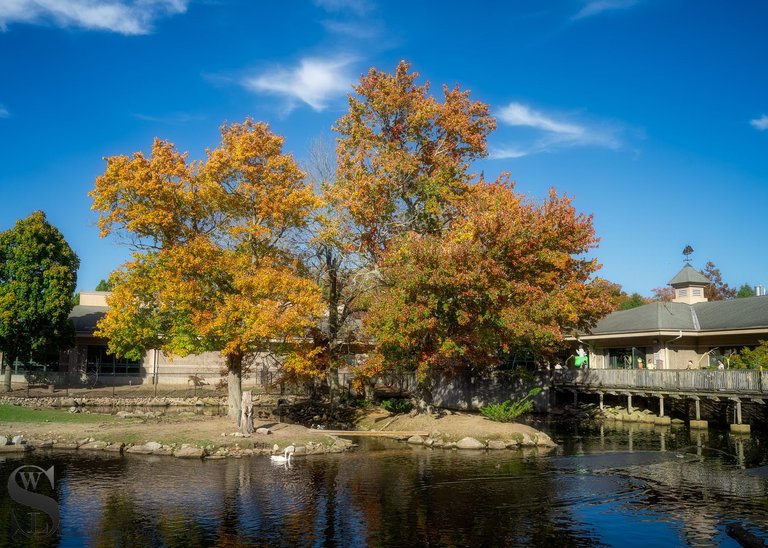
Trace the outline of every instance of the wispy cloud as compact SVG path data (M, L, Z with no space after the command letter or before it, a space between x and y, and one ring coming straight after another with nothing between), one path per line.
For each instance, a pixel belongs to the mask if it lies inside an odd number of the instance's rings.
M132 116L139 120L167 124L180 124L204 120L204 116L180 112L181 113L170 113L162 115L150 115L139 113L133 113Z
M561 134L578 135L583 133L584 129L576 125L558 121L544 114L533 110L529 107L520 103L513 102L500 110L498 114L499 119L508 125L515 126L525 126L544 130Z
M6 30L9 24L16 23L39 24L52 24L59 27L73 27L94 30L114 32L127 35L139 35L151 33L155 20L163 16L182 13L186 11L189 0L1 0L0 5L0 29Z
M342 95L349 90L353 79L348 72L348 68L353 59L346 57L336 58L303 58L296 67L288 69L283 67L254 76L249 76L242 79L241 84L247 89L256 93L265 93L281 96L287 100L287 110L292 110L296 105L297 101L303 102L316 111L324 110L330 100L334 97Z
M7 110L8 109L1 104L0 105L0 118L9 118L10 116L10 112Z
M374 2L367 0L314 0L314 4L330 12L352 12L357 15L365 15L374 9Z
M761 117L751 120L750 119L750 124L756 129L761 131L768 130L768 115L763 114Z
M603 122L578 122L538 111L518 102L513 102L499 110L497 116L500 122L510 127L528 128L534 131L534 137L527 140L526 144L506 145L491 150L491 157L498 159L517 158L533 154L569 147L594 147L614 149L621 147L620 130L614 125Z
M581 10L572 17L572 20L576 20L594 16L610 11L614 11L627 9L639 3L639 0L591 0L584 5Z

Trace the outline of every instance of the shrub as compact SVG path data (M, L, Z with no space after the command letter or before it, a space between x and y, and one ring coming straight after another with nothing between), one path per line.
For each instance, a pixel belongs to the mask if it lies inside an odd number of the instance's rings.
M509 400L496 404L491 404L481 407L480 411L485 417L498 422L512 422L523 414L529 412L533 407L534 403L532 398L540 393L542 389L539 386L530 390L528 394L521 399L515 402Z
M381 402L381 406L387 411L393 414L407 413L411 411L414 405L409 400L405 399L388 399Z

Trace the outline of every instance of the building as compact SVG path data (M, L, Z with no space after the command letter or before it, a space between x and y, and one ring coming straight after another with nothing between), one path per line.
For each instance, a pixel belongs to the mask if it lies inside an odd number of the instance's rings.
M727 364L728 355L746 346L756 346L760 340L768 340L768 297L762 296L709 302L703 291L709 283L707 278L687 264L669 283L675 291L672 302L654 302L631 310L613 312L601 320L594 328L571 339L577 348L581 345L589 353L589 367L602 369L623 368L686 369L691 361L695 369L716 365L719 358Z

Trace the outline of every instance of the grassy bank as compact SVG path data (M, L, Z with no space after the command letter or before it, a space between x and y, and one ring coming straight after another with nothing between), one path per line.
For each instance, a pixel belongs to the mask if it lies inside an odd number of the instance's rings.
M43 423L66 424L89 424L111 422L119 419L115 416L98 414L70 413L66 410L50 409L39 409L9 405L0 405L0 423L11 423L15 424L22 423L26 424L29 423L38 424Z

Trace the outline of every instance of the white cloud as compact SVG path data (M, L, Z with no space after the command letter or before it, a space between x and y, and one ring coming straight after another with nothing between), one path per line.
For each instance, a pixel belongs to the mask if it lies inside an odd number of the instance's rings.
M579 135L583 133L584 129L575 125L556 121L550 117L531 109L527 106L516 102L511 102L508 106L504 107L499 111L498 116L501 121L512 126L526 126L562 134Z
M60 27L77 27L92 30L109 31L127 35L139 35L151 32L153 23L158 17L186 12L188 0L1 0L0 5L0 29L5 30L10 23L44 24L51 23Z
M10 113L4 106L0 104L0 118L8 118L10 117Z
M353 79L347 72L347 68L352 61L348 58L325 59L311 58L305 58L300 61L297 67L290 69L282 68L256 76L245 77L240 83L247 89L257 93L266 93L284 96L288 101L288 109L292 109L296 100L304 102L316 111L325 109L330 99L349 91Z
M756 129L761 131L768 130L768 115L763 114L760 118L755 118L757 119L750 120L750 124Z
M373 3L367 0L314 0L314 3L325 10L331 12L352 12L358 15L364 15L373 9Z
M615 11L629 8L637 4L640 0L593 0L586 3L582 8L572 19L575 20L581 19L597 15L609 11Z
M594 123L578 123L534 110L528 106L517 102L513 102L499 110L497 117L503 124L514 127L531 128L535 133L535 137L525 145L503 146L490 151L491 157L496 159L517 158L528 155L570 147L594 147L616 149L621 146L618 127L604 122Z

